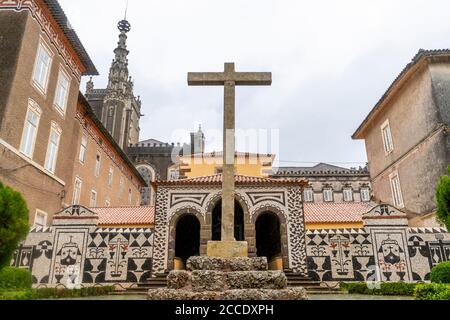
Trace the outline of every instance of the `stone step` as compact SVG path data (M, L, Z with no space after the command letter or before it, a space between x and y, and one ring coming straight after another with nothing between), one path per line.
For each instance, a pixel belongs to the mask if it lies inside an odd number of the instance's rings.
M345 292L338 290L329 290L325 291L319 290L307 290L307 294L310 295L331 295L342 294L346 294Z
M168 289L181 289L192 290L196 292L209 291L222 291L236 289L283 289L287 288L287 279L283 272L279 271L234 271L228 272L208 270L196 270L191 272L187 271L172 271L168 277Z
M224 272L233 271L268 271L267 257L243 258L224 258L201 256L194 256L196 257L191 257L187 260L186 267L188 271L204 270L205 271L209 270L212 271L226 271Z
M220 291L209 291L197 292L181 289L157 289L148 291L148 300L308 300L306 290L302 288L289 288L287 289L276 290L268 289L243 289Z

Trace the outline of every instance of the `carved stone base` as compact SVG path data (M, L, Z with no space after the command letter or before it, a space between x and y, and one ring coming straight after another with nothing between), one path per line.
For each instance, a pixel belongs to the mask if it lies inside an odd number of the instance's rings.
M248 243L245 241L209 241L207 245L207 256L210 257L232 258L239 257L248 257Z
M249 258L191 257L187 262L187 270L171 271L167 278L167 288L148 291L148 300L306 300L307 296L305 288L287 288L287 278L283 271L268 271L267 258Z

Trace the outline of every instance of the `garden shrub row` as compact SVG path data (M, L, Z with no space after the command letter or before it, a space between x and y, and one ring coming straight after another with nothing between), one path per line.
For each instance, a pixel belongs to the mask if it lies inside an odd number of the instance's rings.
M107 295L111 292L115 290L114 286L103 286L99 287L87 287L79 289L51 288L28 289L19 291L17 290L0 291L0 300L26 300L49 299L74 298L80 297L97 296Z
M417 284L416 283L396 282L390 282L374 283L375 288L369 288L368 283L364 282L344 282L340 284L340 288L347 291L351 294L379 295L384 295L389 296L393 295L398 296L411 296L414 294L414 290Z
M31 289L32 285L32 276L29 270L9 267L5 267L0 270L0 290L25 289Z
M414 291L414 296L415 300L450 300L450 284L442 284L432 283L430 284L418 284Z

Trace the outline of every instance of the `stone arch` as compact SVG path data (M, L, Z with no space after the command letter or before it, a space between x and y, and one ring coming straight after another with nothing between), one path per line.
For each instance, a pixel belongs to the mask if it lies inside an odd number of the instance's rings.
M288 225L286 216L283 210L277 206L270 204L266 204L258 207L252 214L251 219L254 235L254 255L257 256L256 241L256 222L260 216L266 213L270 213L276 216L280 224L280 235L281 249L282 263L285 269L289 266L290 257L289 254L289 243L288 230L287 225Z
M238 192L235 192L235 204L238 204L242 210L242 221L243 231L242 238L246 240L248 234L250 233L246 230L250 230L252 226L250 220L249 207L247 202L242 194ZM214 222L213 219L214 215L214 211L222 199L222 193L219 191L211 197L206 207L206 224L211 226L210 235L207 240L219 240L217 239L213 239L213 230L212 232Z
M266 211L259 214L255 222L256 255L260 257L267 257L270 269L275 269L282 270L283 268L282 261L281 232L281 224L280 220L276 214L270 211Z
M168 263L168 269L173 271L174 267L174 262L176 245L177 225L180 219L184 216L190 215L196 217L200 225L200 242L199 240L200 248L200 255L206 255L206 242L203 235L202 230L204 228L205 222L203 215L197 210L191 206L187 206L178 209L170 218L169 224L168 243L168 251L167 255Z
M186 263L188 258L192 256L196 256L200 255L200 235L201 225L199 219L193 214L187 213L180 216L177 220L175 226L175 258L173 259L178 259L180 266L174 266L175 269L185 269Z

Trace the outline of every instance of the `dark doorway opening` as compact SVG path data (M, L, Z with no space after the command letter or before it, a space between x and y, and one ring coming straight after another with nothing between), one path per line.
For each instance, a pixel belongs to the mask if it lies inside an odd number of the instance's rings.
M176 225L175 251L175 255L177 258L182 259L183 263L186 263L187 259L192 256L198 256L200 253L200 223L198 219L193 215L185 215L180 217Z
M256 221L255 225L256 235L256 240L257 256L262 257L266 256L269 262L273 259L281 256L281 242L280 223L279 219L275 213L269 212L264 213L260 214Z
M234 225L234 236L237 241L245 241L244 230L244 214L243 209L239 202L235 200ZM212 212L212 241L221 241L221 228L222 206L222 200L219 200L216 204Z

